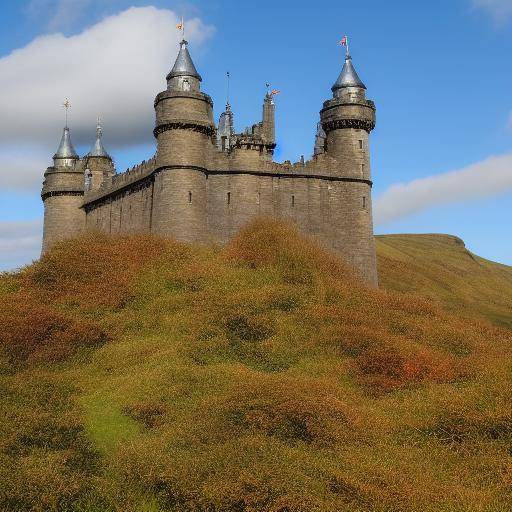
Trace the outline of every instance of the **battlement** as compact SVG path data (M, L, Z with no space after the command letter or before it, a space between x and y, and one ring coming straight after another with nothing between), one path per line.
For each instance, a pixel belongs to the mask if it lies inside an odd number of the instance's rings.
M131 186L140 181L145 179L153 173L156 168L156 156L147 161L144 161L137 165L121 173L113 175L109 181L104 183L98 190L86 193L84 197L84 206L92 202L100 201L104 198Z

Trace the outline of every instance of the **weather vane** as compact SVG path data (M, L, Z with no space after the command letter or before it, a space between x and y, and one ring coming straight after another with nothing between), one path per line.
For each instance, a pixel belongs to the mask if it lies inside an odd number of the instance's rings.
M68 98L67 97L62 105L65 109L65 123L66 129L68 126L68 112L71 106L71 104Z

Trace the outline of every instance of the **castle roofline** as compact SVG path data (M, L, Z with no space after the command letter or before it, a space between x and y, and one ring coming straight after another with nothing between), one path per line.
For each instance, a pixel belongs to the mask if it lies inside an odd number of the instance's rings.
M351 55L347 53L344 65L340 74L336 82L332 87L333 92L340 89L350 87L355 87L359 88L366 89L366 87L359 77L353 65Z
M202 79L197 70L193 62L187 47L189 42L184 39L180 43L180 49L177 56L175 63L172 69L166 78L169 80L174 77L185 76L193 77L201 81Z
M111 157L105 149L102 143L102 128L100 122L98 121L96 132L97 134L95 143L90 151L87 156L90 157L101 157L111 159Z
M79 157L75 150L71 141L70 132L69 128L67 125L63 130L63 134L57 151L53 157L53 159L79 159Z

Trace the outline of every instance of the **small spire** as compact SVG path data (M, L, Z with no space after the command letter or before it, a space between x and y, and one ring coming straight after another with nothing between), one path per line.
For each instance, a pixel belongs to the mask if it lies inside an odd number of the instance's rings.
M184 38L180 43L180 49L177 56L175 63L171 71L167 76L168 81L173 78L180 76L186 76L193 77L202 82L202 79L197 70L192 60L189 52L187 47L188 43Z
M79 157L75 150L71 141L70 132L69 127L66 125L63 131L63 134L58 149L53 158L56 159L79 159Z
M359 88L366 89L366 87L359 77L354 67L352 62L352 58L349 52L347 46L347 51L344 65L340 74L332 89L333 92L340 89L350 87L354 87Z
M103 145L101 140L102 136L102 129L101 120L99 116L97 120L96 135L96 141L88 155L88 156L93 157L100 157L111 158L105 149Z

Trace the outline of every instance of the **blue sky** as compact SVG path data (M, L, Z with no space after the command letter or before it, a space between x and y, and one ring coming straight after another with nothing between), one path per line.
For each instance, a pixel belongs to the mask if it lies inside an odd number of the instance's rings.
M151 155L154 148L151 136L152 97L164 87L164 79L175 58L177 36L172 22L183 13L188 23L191 54L203 78L203 90L213 97L217 117L225 102L225 70L232 75L231 101L239 131L259 119L266 80L283 92L277 97L277 161L311 155L318 112L342 66L343 52L337 41L348 33L355 66L377 105L378 125L372 136L372 166L377 233L402 232L442 232L461 236L474 253L512 265L512 237L507 236L512 222L512 73L509 60L512 49L512 0L387 1L369 0L365 2L309 1L240 2L232 0L181 2L105 0L33 0L2 3L0 22L0 104L4 125L0 132L0 268L11 268L37 257L42 209L39 192L43 172L59 142L63 113L58 103L69 95L73 105L70 123L75 144L83 154L93 140L95 116L101 113L105 123L105 144L115 157L119 171ZM151 6L155 9L126 9ZM101 73L94 72L97 62Z

